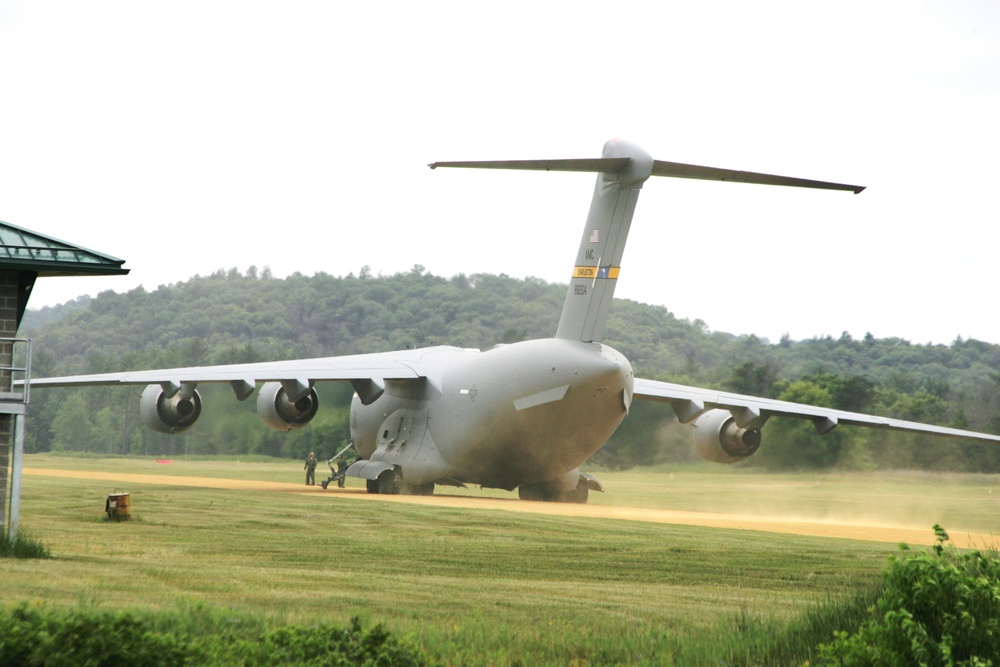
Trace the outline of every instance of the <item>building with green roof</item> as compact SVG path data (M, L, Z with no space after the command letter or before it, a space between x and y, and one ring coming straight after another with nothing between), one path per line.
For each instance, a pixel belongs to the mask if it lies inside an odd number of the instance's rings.
M12 434L14 451L10 496L9 536L16 537L20 492L20 471L23 446L24 419L29 398L30 381L30 341L15 338L36 280L41 277L73 276L126 275L130 270L122 267L125 261L4 222L0 220L0 537L7 525L7 471L11 461ZM14 384L23 379L24 384Z
M0 221L0 293L0 327L0 336L15 336L36 279L40 277L71 276L126 275L130 269L123 268L124 260L94 251L4 222ZM13 305L16 309L16 316L12 318L7 310ZM8 302L10 298L16 298L16 305ZM15 289L15 294L11 295L11 289Z

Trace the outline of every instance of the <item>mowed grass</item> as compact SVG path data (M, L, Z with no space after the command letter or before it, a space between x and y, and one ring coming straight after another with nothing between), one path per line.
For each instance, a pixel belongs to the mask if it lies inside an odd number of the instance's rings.
M3 602L124 609L176 610L200 605L292 623L345 623L354 615L416 641L433 657L447 664L604 664L622 662L666 664L691 662L691 645L721 645L749 621L771 630L828 600L845 598L875 583L895 545L615 520L549 516L485 509L460 509L373 501L348 494L300 494L130 483L133 521L119 523L104 521L104 500L116 483L25 475L22 488L21 526L51 550L51 560L0 560L0 596ZM697 467L680 471L645 471L599 474L609 492L592 495L592 502L738 513L785 511L789 515L905 510L908 523L990 532L999 522L1000 478L994 476L875 475L778 475ZM178 460L164 466L147 459L107 459L35 455L26 457L25 467L301 482L301 464L293 461Z
M915 471L857 472L771 473L757 469L701 463L623 471L593 471L606 488L606 493L591 493L589 503L597 505L739 514L760 517L799 518L927 529L929 542L933 537L928 527L938 522L954 534L965 531L993 534L1000 532L1000 474L931 473ZM39 468L177 476L211 477L293 483L305 480L301 462L263 457L178 458L163 465L150 458L106 458L94 456L28 455L25 465ZM493 489L438 487L434 493L516 499L516 493ZM326 479L330 472L323 461L316 471L317 482ZM348 478L347 487L364 489L362 480Z
M1000 533L1000 474L935 473L914 471L858 472L771 473L757 469L698 464L691 466L597 473L609 492L591 495L592 503L705 512L743 514L748 516L826 520L868 525L928 528L928 541L934 537L928 527L936 523L948 528L952 534L968 531L994 535Z

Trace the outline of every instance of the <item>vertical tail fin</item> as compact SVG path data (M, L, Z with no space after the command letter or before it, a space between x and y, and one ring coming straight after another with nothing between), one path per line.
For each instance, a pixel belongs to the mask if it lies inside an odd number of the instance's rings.
M589 159L478 161L470 162L436 162L428 165L432 168L443 167L593 172L598 173L593 199L555 337L589 342L602 340L620 268L620 264L640 189L651 175L666 177L748 183L859 192L866 188L861 186L654 160L644 150L627 141L616 139L606 143L601 158Z
M619 273L623 253L641 187L652 172L653 160L644 150L620 139L605 143L602 158L630 158L618 171L602 171L598 173L591 206L579 248L555 337L586 341L598 341L602 340Z

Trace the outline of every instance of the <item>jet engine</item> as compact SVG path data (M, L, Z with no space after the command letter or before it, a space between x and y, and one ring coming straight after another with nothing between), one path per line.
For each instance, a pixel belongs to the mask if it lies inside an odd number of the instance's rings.
M307 392L296 400L292 401L282 384L277 382L268 382L263 385L258 393L257 404L258 415L267 426L273 429L286 431L298 429L305 425L316 415L319 403L317 394L314 388L309 388Z
M201 414L201 397L197 391L193 391L190 396L183 396L187 392L178 391L168 398L163 388L157 383L146 387L142 394L140 401L140 414L142 419L147 426L156 432L168 434L183 432L192 426Z
M756 452L761 442L761 433L759 429L746 429L738 426L728 410L713 409L698 418L695 424L694 442L696 452L704 459L718 463L731 463L744 460Z

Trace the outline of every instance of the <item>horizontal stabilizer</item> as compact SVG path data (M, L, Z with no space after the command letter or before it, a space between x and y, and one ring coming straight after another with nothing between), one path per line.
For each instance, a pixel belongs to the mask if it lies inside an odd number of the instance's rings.
M653 160L651 175L666 177L797 187L845 191L860 193L866 186L852 185L744 171L733 170L665 161ZM632 161L629 157L606 157L590 159L526 160L459 161L435 162L428 165L432 170L441 167L553 171L609 173L619 173Z
M743 183L786 186L847 191L851 191L857 194L864 190L866 186L860 186L781 176L752 172L738 171L702 166L654 160L652 175L679 178L736 182Z
M631 160L626 157L614 158L539 160L464 161L436 162L427 165L432 169L443 167L494 169L584 172L600 172L615 173L622 170Z

